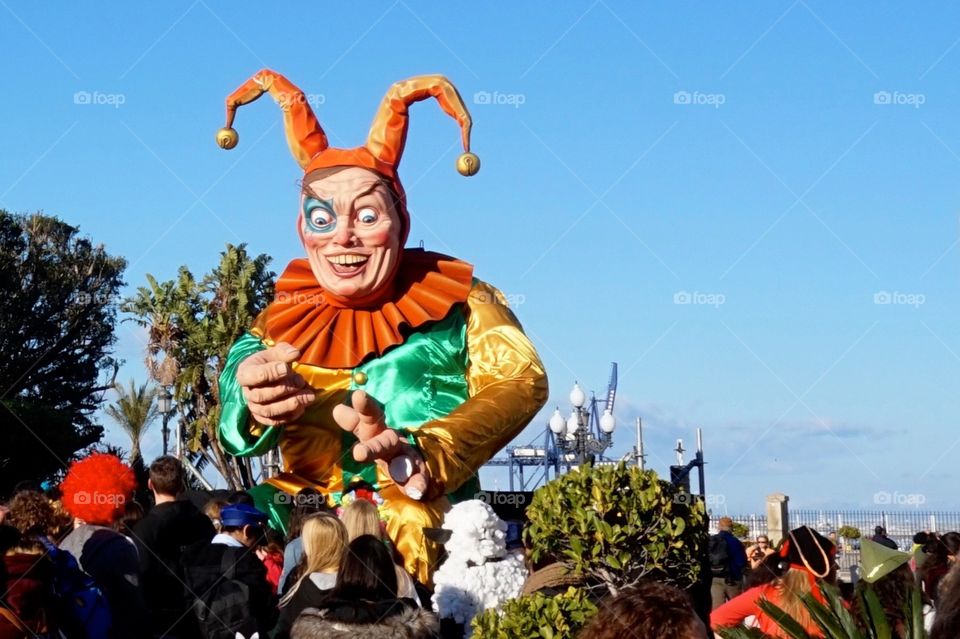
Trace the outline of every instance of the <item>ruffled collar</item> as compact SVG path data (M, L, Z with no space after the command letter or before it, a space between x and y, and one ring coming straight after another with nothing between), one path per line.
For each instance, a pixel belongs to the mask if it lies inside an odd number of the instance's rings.
M327 300L306 259L298 259L291 262L276 283L274 300L256 322L266 338L274 342L287 342L300 350L299 362L326 368L354 368L372 355L380 356L388 349L404 342L409 330L446 317L454 305L465 302L472 287L473 266L454 258L420 249L404 249L390 298L373 306L362 308L348 308Z

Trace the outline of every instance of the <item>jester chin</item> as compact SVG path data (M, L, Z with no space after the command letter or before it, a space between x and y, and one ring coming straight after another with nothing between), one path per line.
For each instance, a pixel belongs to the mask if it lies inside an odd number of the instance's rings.
M296 228L307 257L292 261L276 283L275 298L231 348L220 382L221 405L220 438L227 452L240 456L262 455L279 444L284 471L251 491L277 527L285 528L283 503L304 488L316 489L336 502L356 482L371 484L381 495L388 534L404 558L406 568L423 583L429 583L438 549L424 537L423 529L439 527L452 502L471 497L478 491L477 470L526 426L547 399L547 377L537 353L499 291L473 276L473 266L451 257L405 246L411 228L406 199L397 171L406 140L409 105L432 97L459 124L465 152L456 161L462 175L474 175L480 160L469 151L471 119L456 88L443 76L419 76L394 84L383 99L364 146L352 149L333 149L302 91L280 74L263 69L227 98L227 125L216 135L221 148L234 148L239 138L232 125L237 108L269 93L282 109L288 146L304 171Z

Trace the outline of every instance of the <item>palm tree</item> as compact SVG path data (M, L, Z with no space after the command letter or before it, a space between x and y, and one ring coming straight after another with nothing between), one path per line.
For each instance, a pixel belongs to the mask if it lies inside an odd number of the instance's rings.
M105 408L105 413L110 417L124 430L131 440L130 463L132 464L141 457L140 444L142 438L149 427L159 414L155 399L157 390L146 383L139 386L131 379L129 383L129 388L125 388L120 384L116 384L115 388L118 394L118 400Z

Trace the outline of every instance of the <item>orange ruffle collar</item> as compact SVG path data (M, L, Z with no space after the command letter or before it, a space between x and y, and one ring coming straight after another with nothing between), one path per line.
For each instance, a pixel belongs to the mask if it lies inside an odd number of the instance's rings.
M266 338L274 342L288 342L300 350L300 362L325 368L354 368L372 355L382 355L387 349L405 342L405 330L420 327L426 323L443 319L455 304L465 302L472 287L473 266L454 258L420 249L404 249L394 284L393 295L370 308L348 308L327 301L306 259L293 259L276 283L274 301L270 303L256 323Z

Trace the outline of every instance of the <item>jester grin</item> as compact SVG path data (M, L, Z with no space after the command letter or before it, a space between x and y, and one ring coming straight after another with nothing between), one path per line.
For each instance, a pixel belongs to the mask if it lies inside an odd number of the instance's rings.
M362 264L368 260L368 256L356 254L344 254L340 255L329 256L328 259L331 263L343 266L350 266Z
M370 256L355 254L342 254L340 255L328 256L327 259L334 273L343 276L351 276L356 275L363 271Z

